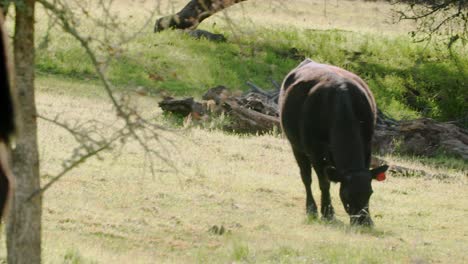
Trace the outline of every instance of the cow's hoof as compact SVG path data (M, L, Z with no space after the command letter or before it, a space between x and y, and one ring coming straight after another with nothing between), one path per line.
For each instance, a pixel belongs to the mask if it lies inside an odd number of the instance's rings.
M318 213L316 212L308 212L307 215L308 218L311 219L317 219L318 217Z
M362 216L358 218L351 218L350 223L351 221L351 225L355 225L365 227L373 227L374 225L374 223L370 216L365 216L367 217Z
M314 220L318 218L318 212L317 208L313 207L308 207L306 211L307 216L309 220Z
M322 215L322 218L320 218L324 221L328 222L332 222L336 220L335 216L333 215L335 214L328 214L326 215Z
M362 226L369 227L373 227L374 225L374 224L373 220L369 217L361 223Z
M335 219L334 213L334 209L331 205L325 208L322 208L322 220L327 221L334 221Z

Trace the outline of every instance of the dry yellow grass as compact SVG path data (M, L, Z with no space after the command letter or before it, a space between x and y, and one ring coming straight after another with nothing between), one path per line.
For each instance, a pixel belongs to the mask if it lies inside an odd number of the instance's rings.
M450 263L466 263L468 197L466 177L462 172L452 173L450 179L444 182L422 178L396 178L389 175L387 182L374 184L375 193L371 200L372 213L377 226L373 231L350 228L337 194L338 185L332 186L332 197L340 223L306 222L304 206L304 190L287 141L277 136L246 137L194 128L167 135L177 145L177 151L167 153L180 170L177 174L160 161L155 160L157 176L153 177L148 171L141 150L131 143L117 159L107 154L104 161L93 159L72 172L45 193L43 242L44 263L62 263L73 260L77 263L216 263L239 262L280 263L417 263L431 262ZM73 119L99 119L109 123L114 119L110 105L92 84L85 96L78 96L74 91L85 86L52 79L39 80L38 107L40 114L51 116L59 115ZM57 171L63 158L69 155L74 142L63 130L41 120L39 126L41 169L43 175ZM138 97L138 103L150 115L160 115L155 99ZM221 236L208 232L214 225L223 227L228 231ZM315 181L314 192L317 200L320 195ZM42 184L50 179L42 177Z
M93 159L70 173L44 194L43 247L45 263L223 263L240 262L279 263L420 263L428 262L457 263L468 263L465 251L468 240L468 197L466 171L449 171L450 178L444 181L421 178L396 178L389 175L388 181L374 184L375 192L371 201L372 213L377 226L374 230L351 229L337 195L338 185L332 187L333 199L339 222L331 224L307 221L305 217L304 189L287 141L277 136L246 137L193 128L167 135L177 146L176 151L165 152L179 170L175 172L159 160L155 160L156 176L151 175L141 149L135 144L128 145L120 157L115 157L110 153L104 155L104 161ZM329 28L389 34L405 34L410 25L393 26L388 24L389 4L352 1L327 2L327 16L324 16L323 1L294 0L280 6L287 6L280 13L279 1L250 1L228 10L227 17L244 25L241 30L249 31L249 26L315 28ZM38 81L38 108L40 113L51 118L57 115L74 120L98 119L111 125L115 119L111 106L97 86L41 77ZM51 179L47 176L60 170L62 160L70 154L75 142L64 130L40 120L39 126L42 184ZM141 1L118 0L117 10L124 16L134 16L127 24L131 27L141 26ZM157 117L161 114L155 99L136 96L137 103L148 115ZM394 157L386 157L404 165L436 172L445 170L407 161ZM215 22L224 24L225 18L223 12L206 21L203 26L210 27ZM161 9L165 15L179 9L185 1L179 0L170 9L166 2ZM227 229L226 234L218 235L208 231L215 225ZM314 181L315 198L319 201L319 189ZM143 6L150 9L155 2L145 1ZM5 248L2 242L0 258L5 259ZM46 27L43 20L38 27ZM56 41L57 45L63 45L64 41Z
M223 14L218 14L214 20L217 21L226 21L226 18L230 18L236 23L244 23L253 27L293 28L306 29L331 29L348 30L358 32L366 32L382 34L405 34L414 27L413 23L405 22L394 24L395 20L393 10L400 7L397 5L391 5L385 2L370 2L339 0L326 1L320 0L269 1L258 1L248 1L240 5L232 7Z
M405 34L414 28L414 23L407 21L395 24L395 19L393 10L398 9L400 5L393 5L382 1L368 2L349 0L333 0L329 1L317 0L249 0L226 9L222 12L218 13L202 22L202 27L208 28L227 27L234 27L235 31L246 31L263 27L272 28L327 29L352 30L350 31L384 34ZM184 0L143 0L139 1L129 0L115 0L113 6L112 11L126 21L126 25L134 30L142 26L151 12L157 10L157 3L160 2L159 12L155 12L156 18L178 12L188 2ZM99 12L94 6L97 2L87 0L91 11ZM154 20L144 31L152 32ZM86 19L80 23L86 24ZM43 23L43 27L48 26ZM95 28L90 28L91 32Z

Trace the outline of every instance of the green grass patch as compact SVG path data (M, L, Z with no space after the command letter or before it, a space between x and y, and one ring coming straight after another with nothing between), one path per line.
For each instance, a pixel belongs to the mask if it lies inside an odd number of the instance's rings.
M442 168L448 171L446 172L457 171L464 171L468 173L468 163L460 157L451 156L444 153L440 153L433 157L412 156L404 155L399 155L397 159L405 160L411 162L415 162L420 164L423 166L429 166L433 168Z
M83 257L79 251L80 250L74 249L68 249L64 255L62 264L63 263L66 264L93 264L97 263L96 261L92 261Z
M155 93L164 91L177 96L201 96L207 89L217 85L225 85L234 90L246 90L245 81L249 80L265 88L271 88L270 78L281 82L283 77L305 57L309 57L317 61L336 65L356 73L368 82L375 95L379 107L385 112L398 119L408 119L426 116L441 120L456 120L464 118L466 114L468 95L466 91L468 66L468 61L465 51L461 48L449 51L434 44L428 45L412 43L409 37L388 36L339 30L314 30L285 27L276 29L266 28L258 28L254 34L239 32L237 37L226 31L228 43L215 43L205 40L195 40L178 31L171 31L141 36L125 47L126 51L111 61L107 72L110 79L115 85L123 89L129 89L141 86ZM45 49L38 49L36 62L38 74L52 74L80 80L92 80L97 78L89 59L76 42L63 40L66 36L60 36L63 45L51 46ZM54 33L50 37L54 41Z
M249 260L251 253L248 244L241 242L236 241L236 242L233 243L232 248L232 254L231 256L234 261L242 262L246 262Z

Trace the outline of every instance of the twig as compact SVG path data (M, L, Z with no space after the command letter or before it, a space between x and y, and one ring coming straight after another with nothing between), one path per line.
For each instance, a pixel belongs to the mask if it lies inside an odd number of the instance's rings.
M95 150L84 155L63 170L55 176L45 185L41 188L32 193L27 199L26 201L30 201L32 199L36 196L40 195L46 191L48 189L68 172L79 165L83 163L89 158L96 155L100 152L110 147L110 145L116 140L120 138L118 137L117 137L106 144Z
M252 91L266 96L268 97L269 95L269 93L265 91L261 88L257 86L253 83L249 81L246 81L246 83L250 88L251 86Z
M65 162L64 169L55 176L42 188L34 192L28 199L29 200L45 191L72 169L83 163L92 156L97 156L99 159L99 153L110 148L119 139L121 144L120 152L126 143L128 138L134 138L143 150L147 159L150 160L150 169L153 176L155 172L153 161L154 156L159 159L176 171L178 171L174 164L166 157L156 150L149 146L149 142L156 142L162 147L164 151L167 151L162 143L161 138L168 142L172 141L160 136L156 131L167 130L161 126L150 122L139 114L136 110L127 105L128 102L126 97L118 99L113 91L114 87L107 78L105 68L109 63L113 55L109 52L107 59L102 61L98 57L92 47L92 41L98 43L104 47L110 47L111 40L108 35L108 30L113 30L112 26L118 26L119 24L116 18L111 15L111 6L114 0L99 0L98 5L102 8L104 15L104 20L89 18L89 14L87 8L83 2L75 0L72 3L76 4L81 12L87 15L89 19L97 24L104 29L105 34L103 42L97 38L87 37L82 35L78 32L73 12L68 2L55 0L37 0L46 10L51 12L55 16L55 20L62 28L67 33L77 40L88 56L112 104L116 111L117 118L123 120L124 124L109 138L99 132L99 121L93 120L83 123L76 122L71 125L58 119L58 116L53 119L39 115L38 117L59 126L69 132L79 144L71 158ZM146 28L151 18L136 32L129 37L121 37L118 46L123 45L133 39ZM79 152L84 149L84 154Z

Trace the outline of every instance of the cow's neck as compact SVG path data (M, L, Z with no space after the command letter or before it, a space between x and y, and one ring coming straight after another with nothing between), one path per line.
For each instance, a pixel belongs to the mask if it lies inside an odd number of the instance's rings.
M340 90L336 95L336 102L330 128L330 149L336 169L340 171L348 171L365 169L365 161L364 148L360 124L354 113L351 97L347 91Z

